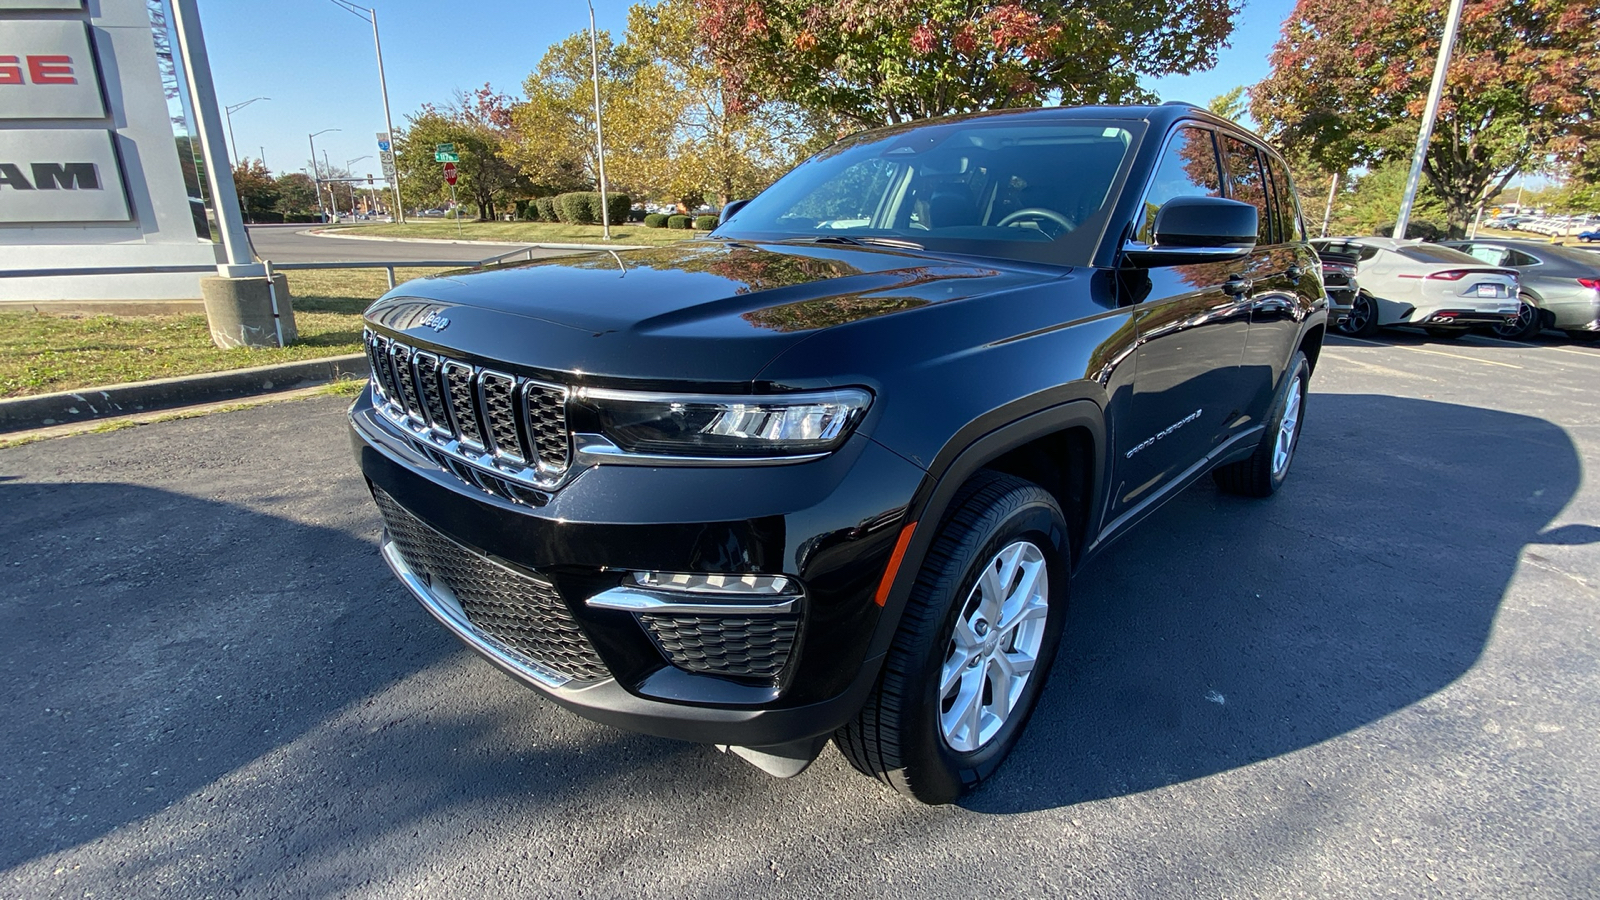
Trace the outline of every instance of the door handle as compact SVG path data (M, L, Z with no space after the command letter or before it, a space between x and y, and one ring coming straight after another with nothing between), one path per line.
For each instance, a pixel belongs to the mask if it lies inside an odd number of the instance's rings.
M1235 297L1249 294L1253 287L1253 281L1241 275L1230 276L1223 286L1224 292Z

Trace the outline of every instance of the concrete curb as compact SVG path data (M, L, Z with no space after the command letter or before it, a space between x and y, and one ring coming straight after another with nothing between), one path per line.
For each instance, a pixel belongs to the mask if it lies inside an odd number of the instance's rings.
M414 238L342 234L319 229L310 229L305 233L321 238L381 242L439 244L509 247L515 249L541 249L597 252L607 250L636 250L653 249L655 245L551 243L537 243L435 238ZM469 261L463 265L472 265Z
M115 385L26 397L0 400L0 434L202 404L218 403L326 383L348 376L365 378L369 372L365 354L354 354L206 374Z

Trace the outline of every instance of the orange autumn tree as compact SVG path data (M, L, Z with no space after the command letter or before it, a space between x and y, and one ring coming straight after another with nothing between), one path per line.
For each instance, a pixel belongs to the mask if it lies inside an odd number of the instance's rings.
M1239 0L1097 0L1091 2L911 0L695 0L700 36L734 96L747 99L782 100L830 115L847 126L868 127L954 113L997 108L1039 106L1056 99L1065 105L1153 100L1138 79L1209 68L1232 31Z
M1600 6L1592 0L1467 0L1435 130L1428 148L1423 174L1445 204L1450 235L1461 237L1480 203L1494 196L1520 172L1531 168L1600 166L1599 154L1584 155L1584 145L1600 135ZM1438 0L1373 0L1356 11L1340 0L1299 0L1271 56L1272 74L1252 90L1252 113L1267 133L1295 158L1308 160L1329 173L1410 159L1442 35L1447 4Z

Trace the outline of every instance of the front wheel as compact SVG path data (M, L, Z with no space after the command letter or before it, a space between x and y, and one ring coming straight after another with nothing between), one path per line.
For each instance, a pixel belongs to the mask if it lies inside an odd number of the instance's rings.
M919 572L878 683L862 710L835 734L836 744L855 768L924 803L951 803L995 771L1019 738L1046 679L1058 645L1064 619L1069 575L1067 528L1056 500L1040 486L1015 477L987 471L979 473L957 496Z
M1291 359L1282 385L1267 418L1268 426L1251 456L1245 460L1221 466L1213 471L1213 479L1223 491L1244 496L1267 497L1276 492L1285 481L1297 447L1303 421L1310 370L1306 355L1297 351Z

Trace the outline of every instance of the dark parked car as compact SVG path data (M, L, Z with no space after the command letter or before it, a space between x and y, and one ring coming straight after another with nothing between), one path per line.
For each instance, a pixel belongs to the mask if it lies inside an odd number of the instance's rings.
M1347 240L1312 240L1311 245L1320 259L1322 277L1329 304L1329 316L1336 324L1346 321L1352 310L1359 292L1358 269L1362 247Z
M1600 335L1600 254L1535 240L1503 239L1445 242L1445 246L1462 251L1488 264L1516 269L1519 274L1521 306L1516 319L1494 326L1495 333L1507 339L1526 340L1546 328L1561 329L1573 338L1590 339Z
M1285 163L1252 135L1193 106L1006 111L891 127L839 141L729 213L709 239L661 249L564 257L406 283L366 312L373 383L350 410L355 449L387 528L381 550L397 574L439 622L509 675L580 715L658 736L722 745L776 775L800 772L832 736L856 768L926 802L949 802L993 772L1016 741L1045 682L1065 624L1070 578L1094 554L1173 495L1209 473L1225 491L1264 498L1287 478L1327 320L1326 301Z

